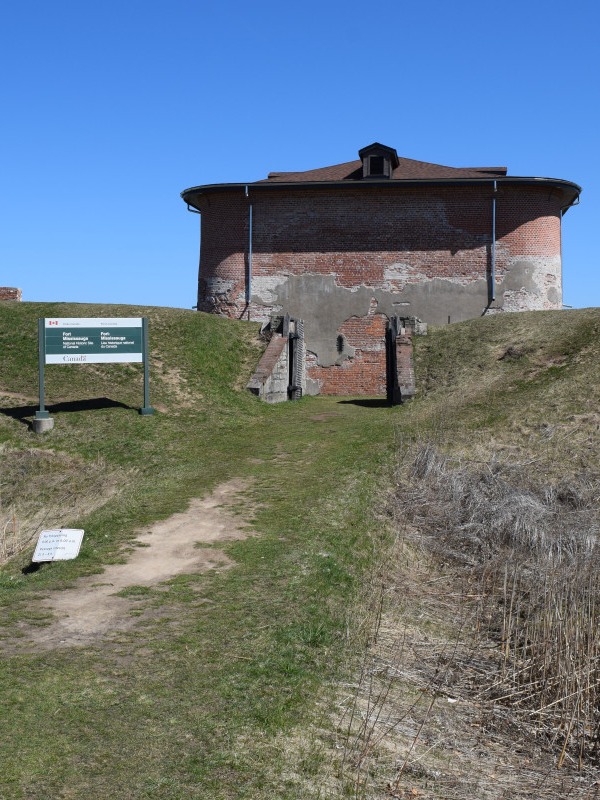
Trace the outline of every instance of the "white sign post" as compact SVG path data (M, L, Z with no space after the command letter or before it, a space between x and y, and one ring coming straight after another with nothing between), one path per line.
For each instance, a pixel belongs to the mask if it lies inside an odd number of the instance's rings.
M56 529L52 530L43 530L40 534L31 562L43 562L61 560L70 560L76 558L79 552L84 534L84 529Z

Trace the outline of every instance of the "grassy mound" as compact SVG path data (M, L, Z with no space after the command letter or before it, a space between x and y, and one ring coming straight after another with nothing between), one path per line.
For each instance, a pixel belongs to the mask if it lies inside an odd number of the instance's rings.
M0 439L7 468L1 481L9 532L14 518L33 533L39 524L82 527L86 532L79 558L27 571L32 543L0 569L0 648L4 649L0 687L9 709L1 730L0 796L10 798L109 796L115 798L296 797L300 786L312 785L327 759L308 732L316 714L330 714L335 679L348 653L348 618L379 537L372 509L377 483L387 484L393 441L390 432L398 411L381 406L374 409L324 398L268 407L242 389L259 356L256 326L171 309L7 304L0 307L0 326L6 365L1 381ZM77 577L100 574L104 565L125 560L137 531L186 507L190 501L235 476L249 487L239 497L239 512L257 534L226 546L232 569L180 575L129 597L139 625L100 639L96 646L31 650L34 630L52 621L43 600L51 592L73 586ZM139 366L47 367L46 398L56 422L53 432L36 437L27 424L36 408L36 318L48 316L150 316L151 401L159 413L141 418L142 376ZM301 731L293 754L286 741L292 730Z
M421 399L405 411L398 427L398 472L390 510L396 520L397 539L385 573L388 589L382 592L353 705L348 744L354 765L355 797L380 797L386 788L392 797L422 796L490 800L497 797L540 798L586 797L593 789L598 764L600 661L599 567L600 563L599 363L599 310L521 314L483 319L432 331L430 337L417 341L417 373Z
M588 526L598 476L599 310L497 316L437 329L416 342L417 400L393 409L378 401L308 397L294 404L263 405L243 389L261 350L255 326L173 309L1 303L0 494L6 556L25 545L0 571L0 684L7 710L0 733L0 797L222 798L397 797L493 797L497 784L514 797L580 795L590 787L568 775L539 789L537 765L577 769L572 736L587 725L574 705L560 709L561 737L534 743L518 739L529 773L518 782L497 783L505 775L523 775L510 738L533 707L523 700L523 682L538 680L543 661L564 662L560 646L532 652L525 637L563 615L544 615L542 579L536 581L536 615L524 635L517 623L527 617L518 588L536 567L537 517L549 522L545 536L555 536L558 505L583 503ZM130 597L140 624L87 646L31 651L30 632L51 622L43 597L126 557L137 530L165 518L233 476L246 481L238 508L256 534L226 547L231 569L179 576ZM142 368L130 365L47 367L46 398L57 424L51 433L36 437L27 426L37 406L37 318L49 316L149 316L153 417L141 418ZM27 572L33 536L42 525L82 527L87 531L79 558ZM483 682L497 668L516 678L504 694L516 692L520 716L508 719L506 702L483 684L475 706L465 674ZM484 554L498 567L517 542L524 569L486 571ZM546 705L572 685L556 680L537 694ZM488 732L495 744L494 759L477 756ZM472 649L476 631L485 632L487 649ZM490 706L505 723L505 732L491 726ZM516 482L521 505L514 514L511 491ZM517 524L524 528L518 542L508 535ZM587 638L586 664L597 652ZM518 659L530 660L531 672L521 671ZM493 638L506 619L506 637ZM509 549L494 551L496 537ZM498 497L504 514L493 514Z
M586 309L581 311L535 312L494 316L433 330L430 336L417 341L417 379L422 400L411 412L411 421L431 434L439 433L449 447L465 456L484 457L492 448L515 460L536 458L536 472L545 471L552 480L599 464L595 439L600 423L600 310Z
M6 531L0 543L0 557L12 555L28 543L41 527L63 526L102 505L117 493L135 492L135 485L148 501L153 483L165 476L183 456L175 444L183 431L199 430L254 416L260 419L261 409L241 388L247 380L261 349L256 326L217 319L190 311L172 309L66 304L3 303L0 309L0 345L4 357L0 380L0 433L3 480L0 486L0 531ZM37 318L52 316L145 316L149 317L151 401L157 411L157 420L139 419L136 412L143 403L143 366L127 364L50 365L46 367L46 403L57 425L49 436L35 436L28 427L38 405ZM179 491L183 498L190 496L183 469L175 469ZM156 505L150 513L162 515L178 502L172 492L165 508Z

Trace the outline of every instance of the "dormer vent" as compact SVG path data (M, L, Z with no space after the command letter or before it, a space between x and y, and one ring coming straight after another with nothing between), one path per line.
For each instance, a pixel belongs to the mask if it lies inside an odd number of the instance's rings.
M363 171L362 179L388 179L392 177L393 171L399 164L397 153L395 149L386 146L379 143L374 143L358 151L361 159Z

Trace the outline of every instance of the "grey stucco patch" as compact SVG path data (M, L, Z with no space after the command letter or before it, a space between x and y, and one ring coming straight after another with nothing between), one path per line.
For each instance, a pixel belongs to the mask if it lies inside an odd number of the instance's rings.
M391 293L363 286L351 290L337 285L333 275L306 274L289 277L271 290L276 297L276 303L292 316L303 319L305 323L305 337L307 349L315 353L320 366L333 366L354 355L354 349L350 347L344 338L338 339L338 330L343 323L352 317L363 317L368 315L372 298L376 299L378 303L377 312L389 315L396 313L393 307Z
M445 279L436 278L406 285L402 291L395 295L394 313L413 315L430 324L439 325L466 320L482 315L487 304L488 292L488 281L482 278L467 284Z
M487 276L467 282L455 279L428 279L423 276L418 282L407 283L400 291L394 293L394 314L415 316L430 324L439 325L471 319L482 315L489 309L494 310L517 311L560 307L561 295L559 283L560 269L560 258L525 257L511 260L502 281L496 283L495 300L491 301ZM552 279L552 283L547 285L548 278Z
M373 288L362 285L351 289L338 285L333 274L306 273L301 275L282 275L257 278L254 287L253 302L275 308L305 321L305 344L316 356L318 364L323 367L337 365L354 356L354 350L338 331L349 318L367 316L376 304L375 314L414 316L430 324L439 325L467 320L483 315L486 311L521 310L557 307L560 296L560 259L525 257L512 260L502 282L496 284L496 300L490 304L488 276L473 280L459 279L428 278L403 264L395 264L387 270L386 281L387 286L410 272L412 278L399 289Z
M548 257L523 256L510 259L508 265L509 271L504 282L504 289L503 306L505 311L520 311L534 309L558 309L562 308L561 261L560 256Z
M278 275L262 275L253 277L252 286L252 297L254 301L266 306L273 306L277 304L277 292L280 285L286 280L286 276Z
M455 321L479 316L483 311L487 295L487 282L483 280L468 285L443 279L426 280L405 286L402 293L362 286L351 289L336 284L334 275L310 274L280 277L278 285L270 284L268 290L268 299L289 314L305 321L306 347L316 355L319 365L325 367L336 365L353 356L355 351L338 332L341 325L350 318L367 316L372 307L372 301L376 301L376 313L388 316L399 315L414 315L434 324L446 324L449 315ZM253 300L260 303L262 298L258 295L253 296Z
M553 306L557 306L558 308L561 301L561 293L557 287L550 287L547 291L547 296L548 302Z

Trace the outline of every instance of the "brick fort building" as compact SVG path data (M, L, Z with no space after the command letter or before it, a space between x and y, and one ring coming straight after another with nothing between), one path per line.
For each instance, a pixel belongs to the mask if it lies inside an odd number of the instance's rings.
M306 392L345 395L386 393L385 330L390 317L417 318L431 324L445 324L496 312L562 308L561 223L563 214L578 201L581 188L572 182L553 178L508 176L506 167L450 167L398 157L394 149L376 142L360 150L358 160L302 172L275 172L256 182L196 186L181 193L189 209L201 213L201 251L198 290L198 310L262 322L286 314L304 321Z

